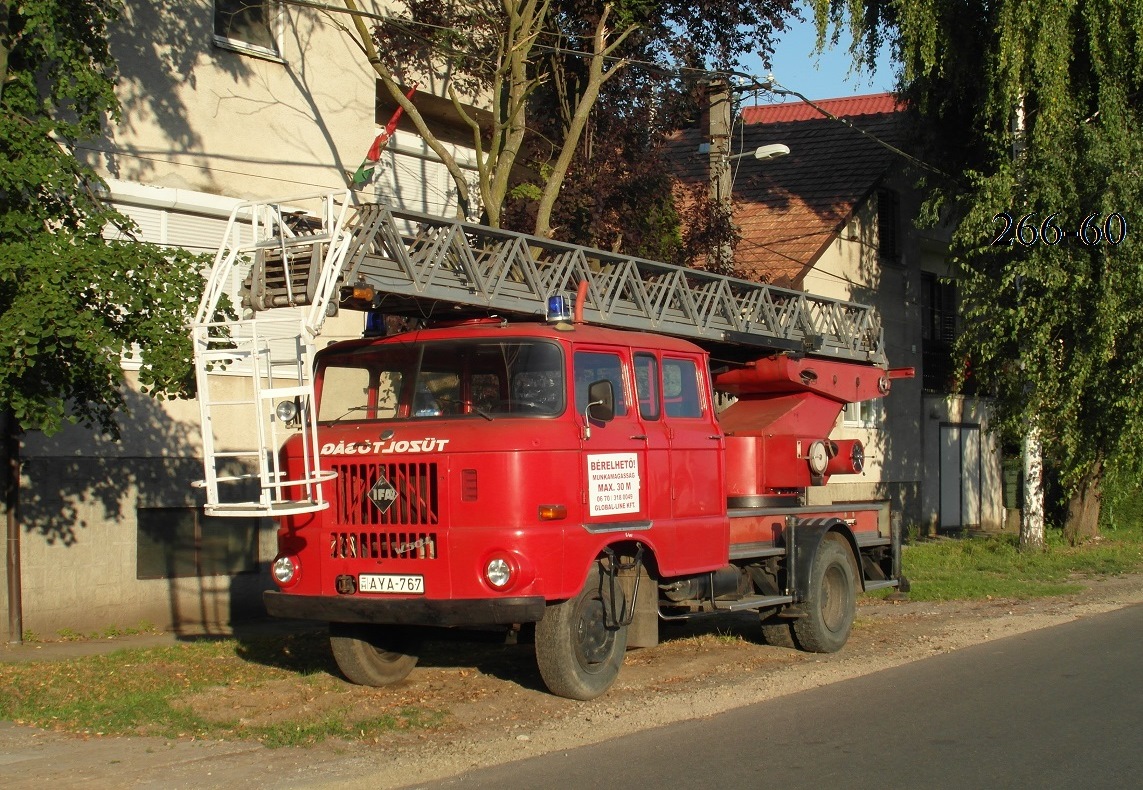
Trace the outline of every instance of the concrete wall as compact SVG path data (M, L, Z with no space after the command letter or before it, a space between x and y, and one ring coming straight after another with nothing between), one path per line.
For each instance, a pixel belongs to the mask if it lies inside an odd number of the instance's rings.
M127 397L131 415L122 420L123 436L120 443L74 427L50 437L31 431L24 437L21 506L24 629L47 639L63 632L87 633L109 627L130 628L145 623L161 627L187 628L214 627L230 621L234 609L252 608L257 596L231 598L232 590L258 587L265 581L253 576L138 580L136 556L139 507L173 508L194 506L201 500L190 482L203 477L199 450L197 405L187 400L161 404L137 393L132 374L128 374ZM260 531L259 559L273 556L273 529L267 520Z

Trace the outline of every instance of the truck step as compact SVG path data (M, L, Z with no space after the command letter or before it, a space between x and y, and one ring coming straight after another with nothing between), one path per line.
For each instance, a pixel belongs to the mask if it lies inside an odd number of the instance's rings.
M738 600L730 601L715 601L714 606L719 611L734 611L764 608L792 603L794 599L790 596L749 596Z

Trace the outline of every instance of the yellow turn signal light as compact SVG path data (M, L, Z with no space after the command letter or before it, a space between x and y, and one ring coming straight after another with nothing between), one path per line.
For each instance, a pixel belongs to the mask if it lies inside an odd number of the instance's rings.
M567 509L565 505L541 505L539 508L539 518L544 521L553 520L564 520L567 516Z

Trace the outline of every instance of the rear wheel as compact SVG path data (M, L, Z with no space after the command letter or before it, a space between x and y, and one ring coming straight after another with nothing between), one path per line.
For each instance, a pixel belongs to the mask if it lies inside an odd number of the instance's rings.
M614 626L614 617L609 614L610 604L605 605L602 578L598 566L593 566L583 589L576 597L547 607L544 617L535 627L535 647L538 668L546 686L554 694L571 699L588 700L603 694L613 683L617 676L624 657L627 641L627 626ZM622 611L622 599L615 602Z
M852 629L856 611L856 575L852 554L844 538L835 534L827 534L819 547L812 563L810 574L809 594L805 603L806 615L793 621L793 632L799 646L809 652L827 653L839 651L844 645Z
M418 659L416 654L417 640L406 629L365 624L330 623L330 639L331 649L338 666L347 679L356 684L375 687L389 685L405 679L416 665Z

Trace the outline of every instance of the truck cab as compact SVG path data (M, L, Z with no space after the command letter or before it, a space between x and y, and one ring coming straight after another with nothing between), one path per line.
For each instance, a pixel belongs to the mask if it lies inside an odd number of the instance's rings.
M581 325L509 324L495 319L332 344L318 354L315 378L319 452L323 466L337 476L324 484L330 509L281 519L280 591L267 596L273 614L428 625L515 623L540 620L547 601L571 598L582 589L591 562L617 535L643 543L668 575L684 575L727 564L728 547L722 438L714 410L705 351L685 340ZM300 435L283 447L287 471L297 462Z

